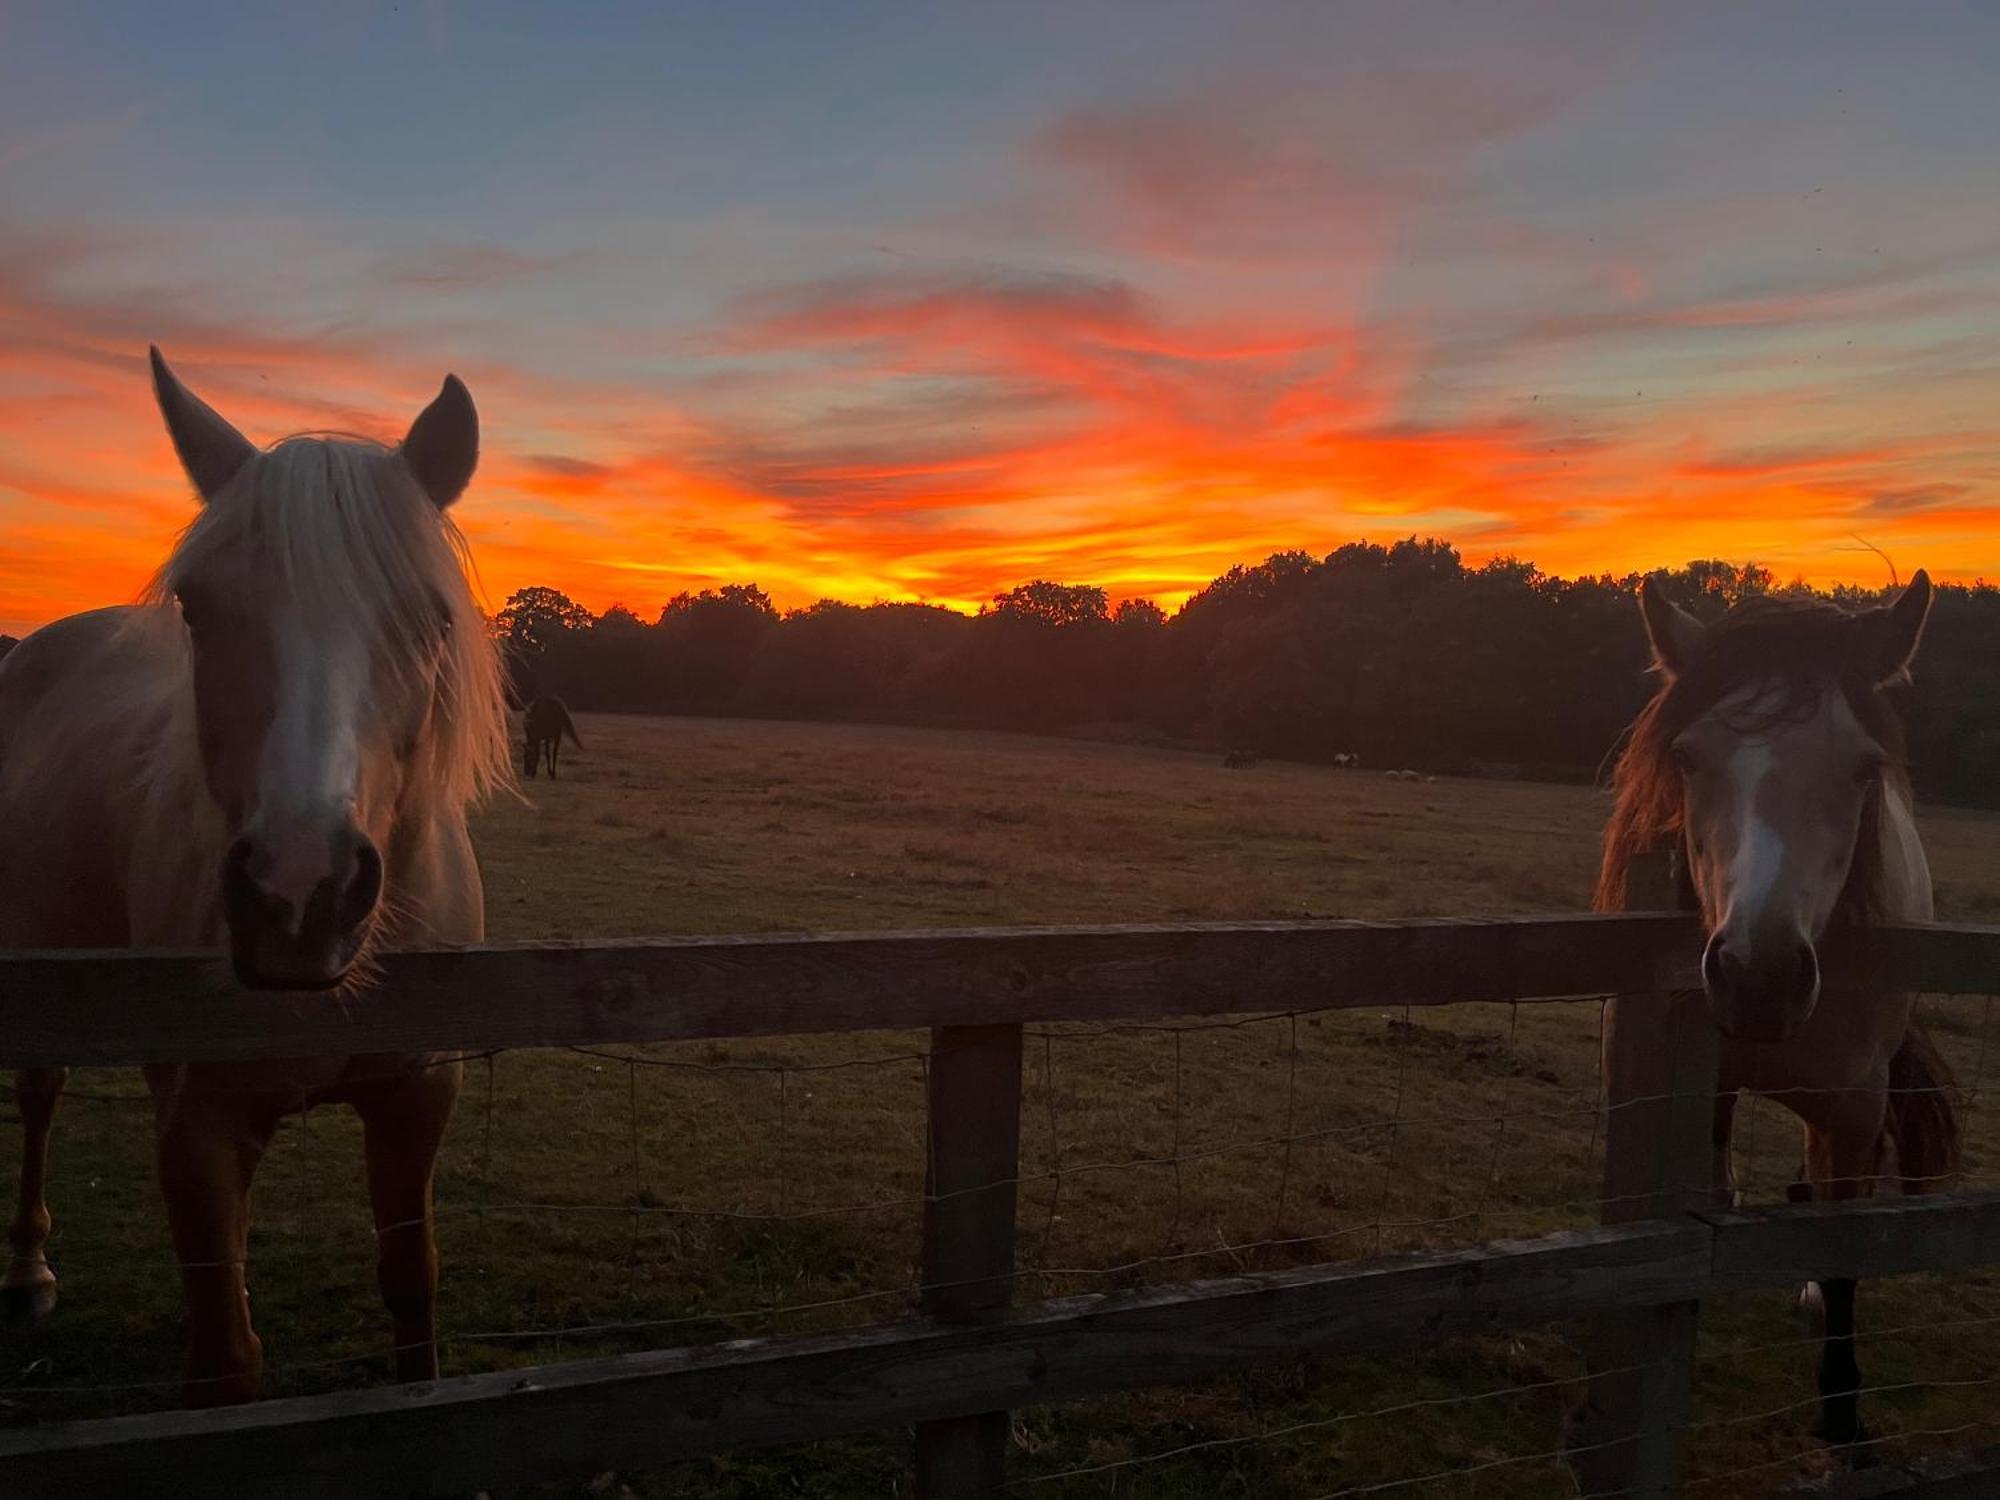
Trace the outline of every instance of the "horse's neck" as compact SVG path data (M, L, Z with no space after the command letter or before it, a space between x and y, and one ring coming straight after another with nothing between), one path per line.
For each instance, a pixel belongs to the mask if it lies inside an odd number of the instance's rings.
M1934 916L1933 888L1928 864L1917 826L1910 794L1905 787L1892 784L1884 788L1879 816L1879 835L1881 840L1879 909L1883 919L1893 922L1929 922Z
M163 706L160 736L143 750L146 758L126 877L134 944L145 946L214 943L223 936L218 873L227 844L227 829L206 786L194 721L191 685L183 682Z

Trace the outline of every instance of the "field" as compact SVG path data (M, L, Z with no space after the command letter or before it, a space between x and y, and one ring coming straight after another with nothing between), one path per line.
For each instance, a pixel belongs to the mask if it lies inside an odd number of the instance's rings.
M482 813L477 831L497 939L1222 918L1498 914L1581 909L1590 887L1603 801L1588 789L1474 781L1388 782L1378 774L1275 764L1228 771L1206 756L1014 736L730 721L588 718L561 779ZM510 1055L472 1062L440 1178L447 1371L896 1317L909 1308L922 1179L922 1037L882 1036ZM1029 1039L1021 1198L1022 1298L1543 1230L1596 1217L1596 1004L1314 1014L1211 1026L1035 1029ZM1547 1454L1580 1367L1571 1329L1303 1365L1212 1385L1018 1414L1014 1473L1038 1497L1247 1495L1295 1500L1478 1465L1481 1471L1391 1493L1496 1496L1569 1493ZM58 1126L53 1198L64 1303L46 1326L0 1333L0 1415L93 1414L171 1404L178 1358L175 1283L150 1177L147 1112L136 1075L81 1072ZM251 1282L275 1393L317 1390L379 1378L388 1326L378 1308L354 1121L319 1111L281 1131L261 1176ZM1809 1350L1780 1295L1710 1304L1693 1452L1713 1494L1760 1493L1814 1467ZM1991 1439L2000 1277L1865 1286L1861 1364L1870 1385L1942 1384L1873 1395L1867 1414L1880 1432L1951 1429L1950 1446ZM893 1437L683 1465L648 1475L580 1476L572 1492L719 1497L895 1495L908 1447ZM2000 919L2000 821L1933 809L1923 818L1945 918ZM1775 1107L1739 1113L1739 1165L1757 1198L1777 1197L1797 1162L1796 1131ZM1932 1020L1964 1083L1981 1081L1988 1012L1975 998L1930 1003ZM2000 1130L1974 1097L1967 1181L1993 1185Z

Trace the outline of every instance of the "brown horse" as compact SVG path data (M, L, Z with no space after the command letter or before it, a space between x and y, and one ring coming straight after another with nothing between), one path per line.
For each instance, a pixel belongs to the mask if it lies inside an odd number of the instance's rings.
M203 504L143 605L71 616L29 636L0 666L0 948L227 945L236 983L252 989L341 991L367 982L369 954L391 944L474 942L483 935L483 895L463 812L472 798L509 775L499 663L467 583L462 541L445 514L477 464L477 418L469 393L453 376L395 449L337 436L297 436L261 452L180 384L154 350L154 389L178 455ZM437 1272L430 1197L435 1156L461 1082L455 1057L407 1056L149 1066L145 1073L154 1100L158 1169L182 1281L186 1335L183 1398L200 1406L252 1399L260 1389L261 1348L249 1316L245 1274L252 1176L281 1116L321 1102L349 1102L361 1113L381 1290L393 1320L399 1378L435 1377L434 1312ZM43 1313L55 1302L44 1179L50 1123L68 1070L34 1069L17 1079L26 1146L5 1291L14 1308Z
M581 743L566 707L561 699L553 696L540 696L529 705L524 715L523 775L530 780L534 777L545 755L550 778L555 780L557 769L557 754L561 739L565 734L579 750Z
M1833 1200L1866 1195L1887 1175L1909 1192L1934 1187L1957 1167L1957 1128L1949 1070L1912 1017L1914 997L1869 984L1858 938L1872 925L1930 921L1932 885L1913 815L1900 722L1882 690L1905 680L1932 600L1929 578L1921 571L1889 607L1850 613L1825 603L1751 598L1710 626L1675 606L1649 580L1640 600L1663 685L1635 723L1615 773L1616 805L1605 839L1597 905L1621 906L1628 860L1641 851L1676 846L1707 935L1700 973L1721 1041L1714 1133L1714 1191L1731 1199L1730 1139L1735 1103L1744 1089L1778 1099L1804 1122L1804 1192ZM1825 1319L1819 1363L1820 1435L1840 1446L1862 1441L1854 1348L1854 1281L1832 1279L1806 1291Z

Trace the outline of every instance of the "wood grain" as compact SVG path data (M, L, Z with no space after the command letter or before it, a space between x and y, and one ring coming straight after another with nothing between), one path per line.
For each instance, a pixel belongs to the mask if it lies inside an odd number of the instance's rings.
M100 1064L434 1051L1277 1011L1382 1004L1426 1004L1584 996L1657 988L1693 973L1693 926L1682 916L1655 914L1403 922L1294 922L1008 929L506 945L385 955L380 987L352 997L239 990L215 955L40 952L0 957L0 1065Z
M934 1031L928 1065L928 1151L923 1239L923 1312L943 1322L985 1324L1001 1322L1011 1301L1014 1283L1023 1039L1020 1025L939 1028ZM972 1500L997 1493L1004 1483L1010 1417L1003 1409L920 1422L915 1433L916 1500Z
M1558 1234L1524 1242L1051 1302L990 1324L917 1323L836 1335L754 1340L271 1402L222 1411L160 1413L0 1433L0 1493L18 1497L176 1494L299 1496L460 1493L778 1443L809 1440L1157 1384L1192 1380L1305 1351L1373 1348L1558 1318L1584 1307L1637 1306L1696 1294L1708 1275L1712 1229L1693 1221Z
M1700 990L1682 989L1618 996L1607 1007L1602 1065L1607 1109L1601 1219L1607 1224L1662 1218L1707 1206L1718 1049L1717 1037ZM1678 1492L1682 1458L1679 1435L1691 1405L1700 1303L1690 1297L1597 1322L1586 1339L1587 1363L1594 1373L1577 1424L1577 1473L1585 1492L1663 1499ZM1634 861L1628 875L1627 900L1643 907L1673 906L1681 885L1670 856L1659 854Z
M292 1496L459 1493L738 1449L811 1440L1148 1386L1192 1381L1305 1352L1359 1351L1606 1312L1688 1303L1722 1287L1779 1286L1842 1268L1877 1274L2000 1263L2000 1193L1685 1216L1482 1246L1043 1303L990 1324L925 1321L839 1334L728 1343L278 1401L221 1411L160 1413L0 1432L0 1493L22 1497L177 1494Z

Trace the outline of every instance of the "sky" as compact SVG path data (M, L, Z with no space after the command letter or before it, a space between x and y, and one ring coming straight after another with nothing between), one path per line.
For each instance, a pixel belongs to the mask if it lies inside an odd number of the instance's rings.
M1623 572L1713 555L1824 581L2000 573L2000 6L1376 4L1095 0L921 3L107 5L0 0L0 632L136 595L194 509L150 400L144 350L156 341L185 381L258 442L325 428L395 440L449 370L467 380L483 416L482 470L458 509L490 601L531 583L650 615L676 591L754 580L777 601L926 599L965 607L1038 576L1174 603L1230 565L1280 549L1437 534L1475 560L1511 553L1563 574Z

